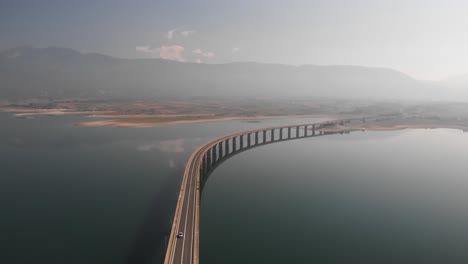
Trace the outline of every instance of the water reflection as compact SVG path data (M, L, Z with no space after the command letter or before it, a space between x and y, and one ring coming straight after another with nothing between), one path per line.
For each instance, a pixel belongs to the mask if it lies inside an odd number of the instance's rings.
M385 132L361 132L274 144L244 152L231 158L216 169L204 185L201 213L201 252L204 263L325 263L464 263L468 261L468 254L465 249L468 244L468 180L465 176L468 166L464 158L468 156L468 137L462 131L438 129L434 130L413 130ZM380 137L380 133L394 134ZM368 135L370 140L363 140L364 135Z

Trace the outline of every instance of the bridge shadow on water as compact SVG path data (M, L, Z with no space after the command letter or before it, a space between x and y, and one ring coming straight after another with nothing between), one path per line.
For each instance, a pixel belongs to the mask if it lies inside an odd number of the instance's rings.
M125 264L136 264L159 263L163 263L167 243L167 239L170 234L172 223L172 218L177 200L178 192L182 179L179 175L183 175L183 168L179 168L164 181L159 192L155 193L152 199L151 205L146 214L138 230L134 239L131 243L123 262Z
M305 135L294 137L279 139L262 142L241 148L231 152L225 155L215 162L207 172L201 174L200 189L200 200L203 193L204 187L209 177L214 170L225 161L233 156L248 150L255 148L260 147L271 144L294 140L301 139L316 137L334 134L349 134L351 131L339 132L329 132L325 133L321 132L317 133L314 132L310 135Z
M136 264L159 263L163 262L172 224L172 217L174 213L178 195L177 190L179 190L182 182L182 177L177 177L184 174L183 169L179 169L174 172L173 177L167 177L166 181L160 191L154 195L151 205L143 221L138 230L135 238L131 244L129 250L124 259L124 264ZM307 129L307 126L303 127L298 126L291 129L297 131L293 134L289 130L287 137L283 138L282 130L280 130L279 138L275 139L274 127L271 132L269 141L266 136L266 132L261 131L263 135L261 143L258 137L258 133L244 134L248 136L247 145L243 144L243 138L239 138L238 144L231 138L211 147L204 157L205 161L210 157L216 157L215 162L210 162L210 166L201 171L200 178L200 196L202 195L204 187L211 173L222 163L233 156L250 149L276 143L299 139L316 137L333 134L351 133L349 132L329 132L325 133L314 129ZM250 145L253 134L256 139ZM231 151L229 151L229 140L231 140ZM225 145L224 152L229 152L223 154L223 145ZM303 133L298 132L303 129Z

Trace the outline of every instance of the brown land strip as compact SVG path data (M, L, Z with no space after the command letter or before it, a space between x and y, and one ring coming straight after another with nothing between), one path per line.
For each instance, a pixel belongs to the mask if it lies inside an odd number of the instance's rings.
M250 117L242 116L236 116L222 117L210 115L204 115L176 116L172 115L170 116L163 116L153 117L155 116L140 118L141 117L133 118L106 120L83 122L76 125L81 126L100 126L123 127L136 127L140 128L145 127L151 127L172 125L197 123L216 122L239 120L256 120L279 119L306 118L336 118L336 116L328 115L301 115L279 116L254 116Z
M439 120L421 117L412 117L408 118L402 117L397 117L395 118L378 120L367 123L361 123L338 125L321 128L320 131L328 133L334 133L354 131L358 130L377 131L392 131L408 129L434 129L441 128L456 129L464 131L468 131L468 121L456 120Z

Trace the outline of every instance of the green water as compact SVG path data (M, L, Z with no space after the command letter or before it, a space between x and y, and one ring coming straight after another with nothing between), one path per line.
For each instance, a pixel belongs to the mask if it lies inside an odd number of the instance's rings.
M211 175L203 190L201 214L201 263L467 263L468 223L468 135L458 130L438 129L383 132L362 132L296 140L269 145L244 152L226 161ZM218 136L253 128L284 124L303 123L312 120L273 120L256 123L237 121L139 129L126 128L78 127L73 124L88 119L84 117L68 116L56 117L38 116L33 119L16 118L10 114L0 113L0 263L161 263L185 161L196 147Z
M357 132L346 135L335 135L284 142L253 149L235 156L218 167L210 177L204 188L201 205L200 250L201 263L421 263L468 263L468 134L456 130L438 129L434 130L414 130L383 132Z
M290 123L301 123L305 120L273 120L257 123L252 123L240 121L183 125L152 128L139 128L80 127L73 125L90 118L74 116L37 116L31 119L17 118L7 113L0 113L0 264L58 263L96 264L115 263L161 263L165 252L165 245L170 228L185 161L195 148L215 137L248 129Z

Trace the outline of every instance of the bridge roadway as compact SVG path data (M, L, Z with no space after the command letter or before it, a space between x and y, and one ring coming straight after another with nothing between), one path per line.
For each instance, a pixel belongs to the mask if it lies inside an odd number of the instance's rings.
M327 134L319 129L332 125L359 121L365 122L365 118L356 118L354 119L326 121L326 122L284 126L272 127L241 132L221 137L213 140L195 150L187 162L180 191L165 258L165 264L199 264L199 225L200 197L203 184L207 179L208 175L222 162L231 156L251 148L271 143L302 138L322 135ZM183 232L183 237L177 238L178 232ZM303 130L302 136L299 130Z

